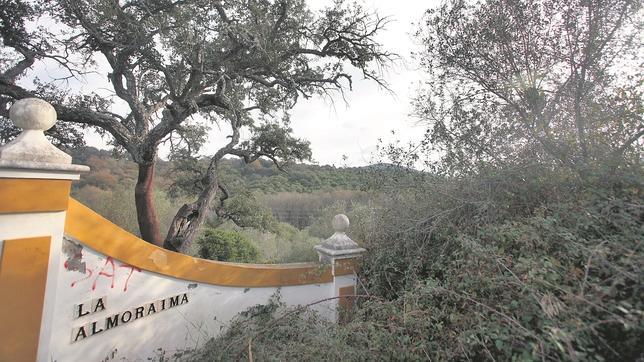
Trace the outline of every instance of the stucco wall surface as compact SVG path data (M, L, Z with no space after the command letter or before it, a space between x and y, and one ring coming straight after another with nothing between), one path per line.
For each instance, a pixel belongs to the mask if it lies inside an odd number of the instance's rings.
M165 351L166 356L199 346L222 331L236 314L254 305L265 304L273 294L279 293L282 301L289 305L305 305L334 295L336 286L332 283L278 287L226 287L178 279L142 270L99 253L73 239L65 238L62 248L64 255L60 258L54 318L50 328L49 361L100 361L119 360L124 357L129 361L143 361ZM334 319L336 304L332 301L314 306L321 314ZM107 318L114 320L116 314L119 325L107 327ZM178 304L170 307L173 296ZM136 308L145 308L138 316Z

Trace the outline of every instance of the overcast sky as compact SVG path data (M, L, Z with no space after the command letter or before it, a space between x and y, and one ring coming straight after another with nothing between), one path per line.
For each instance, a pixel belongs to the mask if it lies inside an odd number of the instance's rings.
M291 113L291 120L295 135L310 141L315 163L342 166L353 166L364 165L374 161L376 146L381 138L384 143L397 139L407 142L417 140L423 133L423 128L416 125L411 113L410 100L424 75L417 68L410 54L420 48L413 36L424 10L436 4L438 0L416 1L362 0L366 8L375 11L382 17L389 17L390 22L377 38L385 50L399 54L400 59L382 74L392 92L380 88L375 82L362 79L361 74L354 74L353 90L345 93L346 104L339 94L332 101L318 97L306 100L301 98ZM71 86L77 91L83 92L96 91L96 84L107 84L104 74L96 73L87 76L84 81ZM213 153L224 143L227 133L225 129L221 130L214 128L203 154ZM36 66L35 73L39 78L44 80L61 72L44 64ZM96 134L88 133L86 138L89 145L101 148L106 148L106 142ZM322 8L331 1L309 0L312 8ZM167 151L162 148L159 156L164 157ZM105 90L106 95L112 92Z
M376 146L381 138L385 143L398 139L404 142L418 140L425 130L411 117L411 98L423 76L422 71L418 70L410 52L420 49L413 35L425 10L439 2L435 0L420 1L362 0L365 7L375 11L382 17L389 17L390 22L377 38L386 50L400 55L400 59L382 74L392 92L383 89L374 82L362 79L361 74L354 74L353 91L345 93L346 103L339 94L331 101L318 97L306 100L301 97L291 114L291 120L294 134L311 142L314 163L341 166L358 166L376 162ZM208 148L214 152L224 141L224 137L213 135ZM328 1L310 1L312 8L322 8Z
M418 87L423 75L411 57L411 52L420 48L412 36L424 11L437 1L417 1L365 0L365 6L376 11L381 16L388 16L392 20L378 38L386 50L400 54L400 60L385 72L384 77L394 94L382 89L374 82L354 77L353 91L346 93L347 104L338 96L333 105L320 98L299 102L292 113L293 128L296 134L310 141L315 161L321 164L329 164L354 166L367 164L372 161L379 138L387 143L395 138L405 141L416 140L423 134L423 128L414 124L415 120L410 116L411 110L410 104L412 95ZM395 130L395 136L390 132ZM343 161L343 155L348 158Z

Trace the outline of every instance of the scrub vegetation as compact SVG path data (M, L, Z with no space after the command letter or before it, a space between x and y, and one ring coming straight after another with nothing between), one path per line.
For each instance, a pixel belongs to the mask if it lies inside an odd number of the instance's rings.
M212 187L220 197L209 199L210 212L195 237L199 241L182 251L217 260L272 263L316 260L313 246L332 234L331 216L345 212L351 221L349 236L367 250L361 261L355 307L342 311L342 323L325 320L307 306L286 307L277 294L265 305L257 305L238 315L221 334L197 350L158 357L190 361L235 360L290 360L581 361L640 361L644 359L644 223L642 154L644 130L642 29L644 16L640 0L447 0L426 12L415 34L422 49L415 55L428 81L412 99L414 114L426 131L420 143L380 144L381 163L365 167L339 168L290 162L283 173L273 160L253 159L238 153L216 159L216 173L206 182L199 176L213 164L213 158L176 153L168 160L159 160L154 152L141 155L84 148L58 137L60 147L68 147L78 163L91 165L93 171L74 186L73 196L126 229L139 234L135 191L142 167L154 165L156 176L146 193L161 228L170 229L178 209ZM332 55L364 71L369 63L379 63L389 56L367 36L331 31L316 35ZM329 12L316 26L336 28L379 18L354 18L363 8L343 8L340 13ZM288 127L279 131L252 123L253 130L292 144L287 150L308 149L308 144L295 142ZM302 1L232 1L239 6L260 3L271 9L269 23L281 23L279 3L304 6ZM256 94L241 84L231 83L250 98L286 102L266 88ZM297 15L285 30L292 31L310 18ZM312 93L329 74L323 73L305 87ZM278 94L296 98L302 91L283 86ZM179 126L169 132L178 137L199 134L194 127L189 135ZM226 121L237 122L236 113L219 107ZM311 155L303 151L288 160L306 160ZM0 89L15 89L7 79L0 79ZM200 111L181 104L180 115ZM189 45L181 54L200 54ZM280 41L277 53L291 49ZM254 86L267 80L248 78ZM260 146L265 139L259 136L252 139ZM56 130L68 134L77 128ZM369 23L379 31L381 22ZM263 12L253 9L259 20Z
M272 263L309 261L318 260L312 247L332 234L331 219L336 213L346 213L351 217L356 210L365 210L372 201L371 181L376 174L385 176L394 172L385 165L350 168L296 164L285 167L287 172L278 170L272 163L257 161L248 165L235 159L224 159L221 164L221 178L226 180L231 196L224 201L226 215L211 214L200 233L196 244L185 252L192 255L219 260L229 260L199 252L203 239L215 230L224 230L233 238L239 237L249 240L260 253L255 257L238 261ZM136 175L136 165L125 157L117 158L110 152L89 147L66 150L74 157L74 163L90 165L91 171L73 185L72 196L113 222L136 235L139 233L135 216L136 210L132 196ZM158 174L154 200L159 218L165 226L169 224L176 209L186 198L180 183L186 181L174 174L172 162L158 160Z
M223 334L189 357L194 360L349 360L634 361L644 359L644 271L644 217L642 205L642 85L641 2L631 1L563 1L453 0L428 11L417 35L425 47L419 58L429 77L428 85L415 99L416 114L427 126L426 138L419 144L382 146L383 156L402 166L426 165L427 172L418 174L398 167L399 177L391 177L371 189L373 197L365 212L354 208L352 237L368 249L359 275L357 306L347 313L342 324L326 322L308 308L286 308L278 299L240 314Z

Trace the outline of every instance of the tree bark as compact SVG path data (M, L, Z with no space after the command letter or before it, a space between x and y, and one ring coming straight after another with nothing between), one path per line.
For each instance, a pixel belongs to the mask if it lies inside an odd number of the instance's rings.
M184 253L189 250L199 230L207 219L210 206L217 193L219 186L218 181L217 168L215 165L214 169L209 170L208 183L199 195L195 202L183 205L174 217L170 225L163 247L169 250Z
M137 219L142 239L159 246L163 246L163 240L160 234L159 223L157 217L153 200L153 180L155 168L155 161L143 163L138 165L138 177L135 189L135 200L137 215Z

